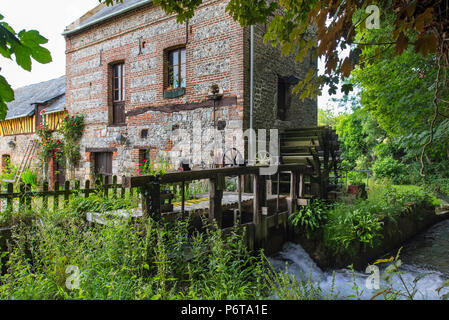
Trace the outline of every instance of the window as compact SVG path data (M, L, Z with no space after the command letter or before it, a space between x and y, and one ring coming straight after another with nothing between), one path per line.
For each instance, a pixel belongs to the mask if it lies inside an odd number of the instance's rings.
M287 82L282 78L278 78L278 94L277 109L278 119L284 121L286 120L288 107L288 100L289 86Z
M124 63L112 65L112 115L111 119L112 124L116 125L120 125L125 124L126 120L125 119L125 100L124 77Z
M148 136L149 130L147 129L143 129L141 132L141 137L142 139L146 139Z
M112 152L97 152L99 153L95 153L95 161L94 174L96 175L100 174L105 175L112 175Z
M179 48L179 49L168 51L168 87L173 89L182 88L186 87L186 48Z
M149 149L142 149L140 150L139 151L139 163L141 163L141 164L145 161L151 161L151 150Z
M10 163L10 155L5 154L3 155L2 156L2 161L1 166L2 164L2 169L6 169L6 168Z
M123 78L123 74L124 68L123 64L117 64L113 66L113 96L114 102L119 102L124 101L124 97Z

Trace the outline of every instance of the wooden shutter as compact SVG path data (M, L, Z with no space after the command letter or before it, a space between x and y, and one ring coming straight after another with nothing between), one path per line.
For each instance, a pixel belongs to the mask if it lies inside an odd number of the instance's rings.
M110 175L112 175L112 153L110 152L102 152L100 153L95 153L95 174Z
M125 102L121 101L123 102L114 102L113 105L113 124L124 124L126 123L125 110Z

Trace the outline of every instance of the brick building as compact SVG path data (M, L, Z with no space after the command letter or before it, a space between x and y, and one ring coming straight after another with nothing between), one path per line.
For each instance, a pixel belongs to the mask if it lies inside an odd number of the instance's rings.
M249 126L250 84L250 28L243 28L225 12L227 1L206 0L197 10L195 16L185 24L177 24L175 16L167 16L160 7L153 5L151 1L126 0L123 4L110 7L100 5L69 26L64 33L67 44L67 94L66 99L67 109L70 114L86 114L86 131L82 141L83 160L77 170L77 177L87 177L96 172L110 173L120 175L134 173L139 162L149 156L156 158L161 151L168 151L182 139L174 131L184 130L191 136L186 141L187 153L178 152L180 158L188 158L193 165L199 165L212 154L206 131L215 128L232 135L232 130L246 130ZM263 43L265 26L255 26L254 100L253 115L254 128L275 128L309 126L316 125L317 117L317 106L315 101L302 102L290 93L296 78L302 78L311 66L316 67L316 61L307 60L302 64L296 63L294 57L282 57L279 50ZM234 146L244 153L243 139L237 135L229 141L224 134L221 150ZM216 84L223 93L222 99L214 103L209 96L210 88Z
M139 162L150 157L154 160L169 153L175 160L188 159L193 166L199 166L212 158L217 164L223 152L234 147L244 154L244 139L241 133L253 124L254 129L265 129L313 126L317 123L317 103L310 100L303 102L290 91L298 79L302 79L311 66L316 68L316 61L306 58L302 64L297 63L294 57L282 57L279 50L263 43L264 25L255 26L254 31L253 114L250 113L251 46L250 28L243 28L225 12L228 1L218 0L205 0L191 20L184 24L177 24L175 16L167 16L164 11L147 0L127 0L122 4L109 7L99 5L66 28L64 35L66 39L66 85L65 106L68 114L85 114L86 129L81 142L82 158L75 171L77 179L89 178L96 173L127 175L135 173ZM217 90L219 99L211 100L211 90Z

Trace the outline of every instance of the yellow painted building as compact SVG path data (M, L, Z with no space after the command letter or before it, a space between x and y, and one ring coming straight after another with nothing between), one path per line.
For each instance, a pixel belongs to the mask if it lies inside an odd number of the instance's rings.
M22 163L25 158L29 156L34 159L34 154L29 154L29 145L37 138L36 133L38 126L45 122L52 130L56 130L60 128L61 123L66 115L65 106L65 76L59 78L44 82L23 87L15 90L15 100L7 104L8 108L7 114L4 120L0 122L0 154L2 167L9 161L18 166Z

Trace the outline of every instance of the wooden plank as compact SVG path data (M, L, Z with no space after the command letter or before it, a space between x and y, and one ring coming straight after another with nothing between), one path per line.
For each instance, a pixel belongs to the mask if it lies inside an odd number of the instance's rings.
M153 181L142 187L141 186L142 200L142 207L144 212L144 216L148 218L152 218L153 220L160 221L161 217L161 202L160 183L157 181Z
M71 191L70 188L70 181L65 181L64 190L64 198L65 206L67 206L69 202L70 192Z
M8 183L7 188L7 192L9 196L7 198L7 211L12 212L13 208L13 200L12 195L14 191L14 187L13 183Z
M292 171L291 174L290 192L291 208L291 212L289 213L293 213L296 212L297 208L297 184L298 186L297 180L298 182L297 177L298 173L294 171Z
M268 168L268 166L252 166L250 167L230 167L214 169L200 170L196 170L181 172L174 172L168 173L160 177L160 183L163 184L188 181L208 179L211 177L219 175L228 176L244 175L259 174L261 168ZM158 177L150 176L139 176L137 177L127 177L123 184L126 188L143 186L150 181L154 181ZM279 171L289 171L294 170L299 172L310 173L310 167L302 164L284 164L279 166Z
M59 192L58 194L59 188L59 182L57 181L55 181L54 185L54 189L55 193L53 197L53 203L54 201L53 210L55 211L59 209Z
M84 197L87 198L89 197L90 185L90 180L86 180L85 182Z
M215 222L220 229L222 225L222 206L223 190L219 190L219 184L216 178L211 178L213 179L209 179L209 222L212 226Z

